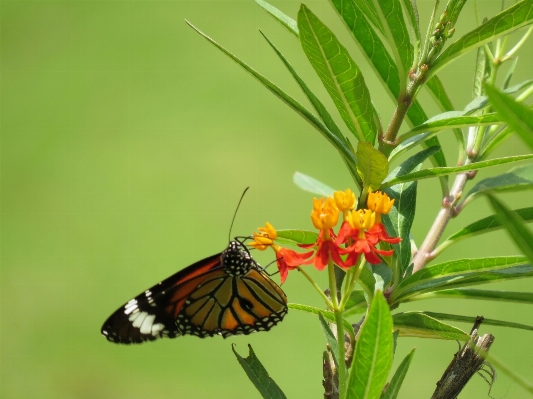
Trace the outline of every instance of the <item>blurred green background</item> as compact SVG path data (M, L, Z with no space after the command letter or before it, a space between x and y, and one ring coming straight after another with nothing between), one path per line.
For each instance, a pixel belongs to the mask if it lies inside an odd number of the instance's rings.
M283 322L270 332L226 339L185 337L137 346L114 346L100 336L100 325L120 304L183 267L225 248L231 218L243 188L251 186L238 214L232 234L245 236L268 221L278 228L310 228L311 195L294 187L291 174L299 170L340 189L353 186L338 155L313 128L185 24L186 18L305 104L304 97L257 29L268 35L324 100L326 94L295 39L252 1L1 1L1 398L211 398L260 397L232 355L231 343L244 355L249 343L289 398L321 398L321 355L325 341L316 318L292 310ZM401 398L427 398L458 347L456 342L401 339L394 365L414 346L418 346ZM532 324L532 308L525 305L433 300L402 306L399 310L419 309L487 317ZM484 326L480 332L497 336L491 353L531 381L533 374L532 332ZM385 125L392 114L393 105L326 0L313 1L306 4L337 33L361 66ZM463 242L442 255L442 259L517 254L517 250L502 231ZM474 56L470 54L457 60L440 74L458 109L470 102ZM413 233L419 243L441 204L437 181L423 181L419 186L419 205ZM294 272L283 287L291 302L321 306L321 301L302 277ZM451 223L446 234L491 213L483 200L479 200ZM502 375L491 390L494 397L522 398L527 393ZM530 78L533 48L530 42L522 49L514 83ZM462 395L466 398L486 398L489 386L477 376ZM468 4L458 26L457 37L474 27L473 4ZM495 157L526 152L519 140L511 138ZM449 131L441 134L450 166L455 163L455 147ZM531 193L504 196L513 207L531 205ZM275 1L271 2L295 18L300 1ZM494 16L502 2L481 0L482 15ZM530 281L517 281L493 287L530 291ZM418 1L424 28L433 3ZM425 92L420 93L430 116L439 112ZM482 177L506 171L510 166L478 174ZM272 253L256 255L265 264L273 259ZM326 276L310 271L325 287Z

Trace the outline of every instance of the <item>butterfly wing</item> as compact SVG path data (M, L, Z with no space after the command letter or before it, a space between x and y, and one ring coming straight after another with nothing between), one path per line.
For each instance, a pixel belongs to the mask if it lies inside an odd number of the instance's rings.
M176 316L179 330L184 334L189 334L204 337L219 334L225 337L241 334L248 334L259 331L267 331L283 319L287 311L287 300L283 291L262 271L254 267L243 275L231 276L223 271L213 273L192 292Z
M287 311L287 298L281 289L259 266L249 255L248 251L242 249L242 244L232 242L225 251L200 261L186 268L147 290L128 302L109 317L102 327L102 334L111 342L128 344L149 341L162 337L172 338L186 334L201 337L220 335L224 337L261 331L267 331L283 319Z
M117 310L107 319L102 328L101 332L111 342L124 344L139 343L154 340L161 337L173 338L183 334L178 329L176 323L176 317L187 298L211 274L222 270L220 254L216 254L187 267L140 294Z

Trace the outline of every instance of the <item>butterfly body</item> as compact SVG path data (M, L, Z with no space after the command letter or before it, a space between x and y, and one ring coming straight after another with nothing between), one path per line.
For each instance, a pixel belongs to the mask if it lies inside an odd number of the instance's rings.
M194 335L202 338L217 335L228 336L268 330L281 321L287 312L287 299L280 287L269 277L252 257L245 246L240 241L231 241L226 249L222 252L204 259L180 271L152 287L128 302L109 317L102 327L102 334L111 342L127 344L149 341L164 337L174 338L183 335Z

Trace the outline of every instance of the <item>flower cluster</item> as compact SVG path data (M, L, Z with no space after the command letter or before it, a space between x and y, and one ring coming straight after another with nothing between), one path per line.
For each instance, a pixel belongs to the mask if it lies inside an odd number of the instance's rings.
M389 236L381 220L381 215L389 213L394 203L386 194L378 191L369 193L367 200L366 209L356 209L357 202L355 194L348 188L346 191L336 191L332 197L313 199L313 210L311 214L311 219L314 226L319 232L315 243L307 244L299 244L300 247L313 249L308 252L300 253L280 246L274 242L278 235L272 224L268 223L253 234L253 240L249 245L259 250L264 250L269 247L276 251L278 270L279 268L282 284L287 277L289 271L301 266L313 263L316 269L323 270L331 260L340 267L347 269L357 264L362 254L370 264L377 264L381 262L379 255L389 256L393 255L393 250L382 250L377 247L380 242L397 243L402 239ZM343 221L337 235L333 229L338 223L341 212Z

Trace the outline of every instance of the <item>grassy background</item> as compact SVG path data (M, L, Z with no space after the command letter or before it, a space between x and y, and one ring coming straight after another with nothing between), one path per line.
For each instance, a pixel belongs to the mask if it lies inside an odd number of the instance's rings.
M316 318L294 311L271 332L227 339L185 337L132 347L112 345L99 335L102 322L122 303L177 270L225 248L231 218L243 187L252 186L238 214L232 234L245 236L268 220L278 228L310 228L311 195L297 189L290 180L294 171L304 172L342 190L352 184L337 154L314 129L185 24L185 17L304 103L304 97L256 29L260 28L275 42L323 100L326 94L295 39L251 1L1 1L1 398L210 398L259 397L231 353L231 343L244 355L248 342L289 398L321 398L321 354L325 341ZM454 341L400 340L395 365L414 345L418 348L401 398L428 397L458 347ZM489 317L532 324L532 310L529 306L475 301L430 301L402 306L400 310L419 309ZM494 333L496 340L491 353L529 379L533 374L532 333L487 326L480 331ZM306 2L339 36L361 66L385 125L394 108L326 0ZM502 231L463 242L442 255L442 259L517 254L517 250ZM441 75L458 109L470 101L474 55L466 55L445 69ZM419 243L441 204L437 181L423 181L419 186L419 205L413 234ZM291 302L321 306L320 300L303 278L294 273L283 287ZM448 233L491 213L483 200L478 200L449 226ZM492 389L493 397L526 398L525 391L502 375ZM523 48L514 83L530 78L533 50L531 42ZM485 398L489 387L477 376L466 389L464 398ZM471 3L459 22L456 37L476 26ZM519 140L512 137L496 155L503 156L527 151ZM441 135L450 165L455 163L454 142L449 131ZM287 0L272 3L295 18L300 2ZM531 205L531 194L504 197L514 207ZM482 16L496 14L501 2L481 0ZM530 290L529 281L517 281L496 287L517 290ZM426 21L433 3L419 0L421 19ZM425 92L420 93L430 115L439 112ZM480 173L481 177L509 170L507 166ZM272 253L257 255L261 263L272 261ZM310 271L324 287L327 276Z

